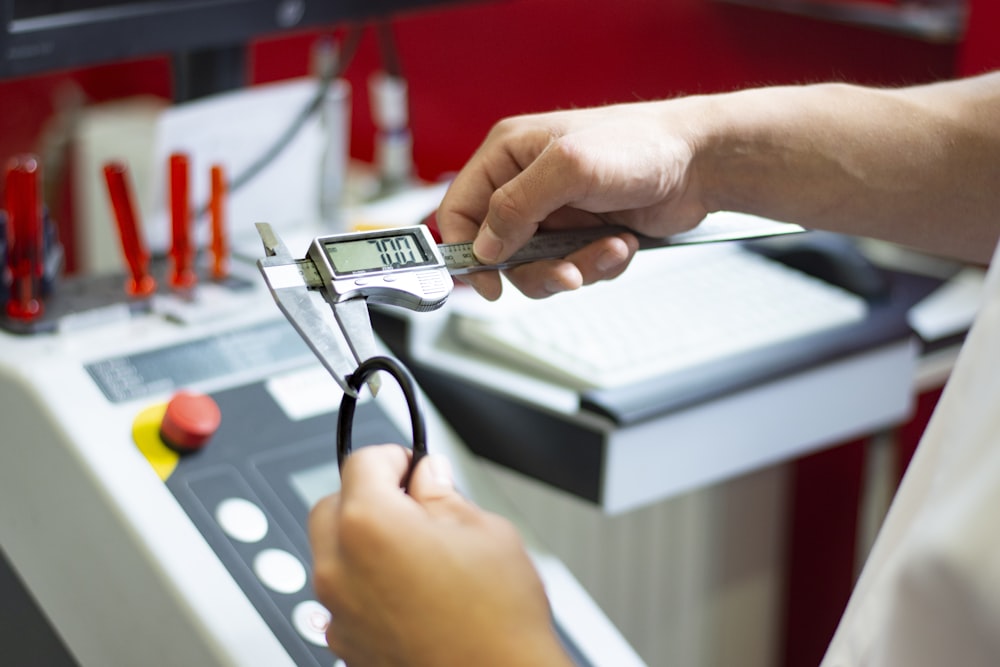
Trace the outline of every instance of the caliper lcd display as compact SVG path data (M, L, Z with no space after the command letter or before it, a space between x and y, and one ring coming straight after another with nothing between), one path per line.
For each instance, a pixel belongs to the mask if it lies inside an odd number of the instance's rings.
M404 232L375 235L371 237L359 239L330 241L324 244L325 251L336 274L345 275L422 266L435 263L434 257L424 246L423 239L413 232Z

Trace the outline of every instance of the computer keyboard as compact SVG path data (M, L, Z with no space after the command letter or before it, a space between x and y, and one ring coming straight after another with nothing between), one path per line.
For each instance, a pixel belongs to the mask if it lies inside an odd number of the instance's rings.
M618 278L540 300L529 300L507 283L502 299L495 303L469 299L454 300L450 317L451 331L459 342L483 353L511 362L524 370L576 389L611 388L648 380L854 323L864 319L868 307L862 297L731 243L640 252L626 272Z

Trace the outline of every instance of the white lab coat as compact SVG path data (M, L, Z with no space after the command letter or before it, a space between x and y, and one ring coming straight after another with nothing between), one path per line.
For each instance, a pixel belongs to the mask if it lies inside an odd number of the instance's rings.
M823 667L1000 667L1000 246L986 280L983 303L941 399L901 485L824 660Z

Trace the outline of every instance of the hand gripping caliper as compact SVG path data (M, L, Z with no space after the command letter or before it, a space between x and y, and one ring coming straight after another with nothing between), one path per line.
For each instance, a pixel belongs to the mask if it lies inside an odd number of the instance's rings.
M294 258L268 222L255 225L264 245L265 255L257 263L279 308L346 393L355 397L356 391L347 380L361 364L378 352L368 311L368 302L398 306L417 311L430 311L444 305L454 285L451 276L483 270L503 269L542 259L562 258L598 239L629 230L608 226L536 234L530 241L502 265L485 265L476 260L471 243L436 244L428 228L422 225L320 236L312 240L305 258ZM713 223L710 218L692 231L660 239L638 235L641 249L758 237L802 231L801 227L755 218L735 223ZM367 380L373 393L377 392L377 374Z

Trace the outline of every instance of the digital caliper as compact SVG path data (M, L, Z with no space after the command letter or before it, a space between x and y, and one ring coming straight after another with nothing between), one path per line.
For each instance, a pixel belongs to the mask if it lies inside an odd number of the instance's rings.
M537 260L562 258L598 239L629 230L620 227L606 226L536 234L505 263L485 266L475 258L471 243L436 244L428 228L424 225L320 236L313 240L304 259L294 259L268 223L256 223L265 248L265 256L257 263L280 309L341 386L347 393L355 393L346 380L362 362L377 353L368 310L368 302L397 306L420 312L436 309L445 303L453 288L452 276L483 270L500 270ZM750 216L740 216L720 222L709 218L692 231L663 238L652 238L636 234L643 249L776 235L802 231L801 227ZM368 383L374 392L378 384Z

